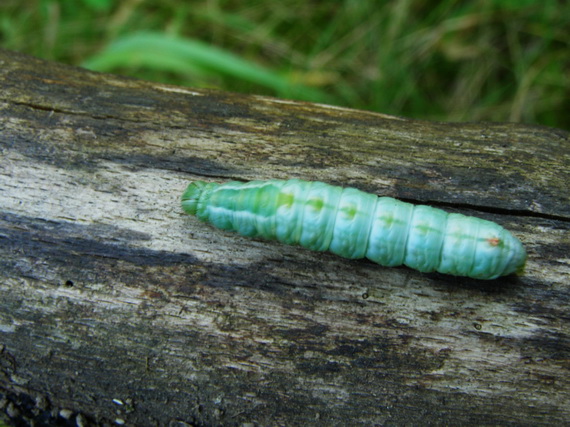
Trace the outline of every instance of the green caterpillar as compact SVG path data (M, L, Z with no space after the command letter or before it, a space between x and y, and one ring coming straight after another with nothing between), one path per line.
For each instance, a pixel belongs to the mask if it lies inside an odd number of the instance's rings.
M190 183L182 197L182 206L184 211L221 229L235 231L245 236L275 239L283 243L297 245L316 251L330 251L345 258L356 259L365 257L383 266L405 265L423 272L437 272L480 279L492 279L515 272L522 273L526 259L526 252L520 241L509 232L494 222L441 210L423 205L415 205L387 197L379 197L355 189L333 186L320 182L267 180L269 181L231 182L220 184L197 181Z

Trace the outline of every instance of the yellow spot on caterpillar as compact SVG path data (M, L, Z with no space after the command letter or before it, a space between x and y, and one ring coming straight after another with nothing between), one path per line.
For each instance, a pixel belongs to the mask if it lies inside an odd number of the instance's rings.
M428 226L430 225L424 224L419 224L415 227L421 234L426 235L431 231L431 227Z
M290 193L279 193L278 200L278 206L283 207L289 208L293 205L294 201L294 195Z
M498 246L501 242L501 240L499 238L495 237L491 238L488 238L487 240L490 245L494 247Z
M322 209L324 205L324 203L323 199L317 198L313 198L307 201L307 205L312 208L315 212L320 212Z
M383 221L386 227L391 227L392 225L395 221L394 217L391 215L385 215L378 218Z
M352 220L355 216L357 212L357 208L353 205L349 205L341 208L341 211L347 219Z

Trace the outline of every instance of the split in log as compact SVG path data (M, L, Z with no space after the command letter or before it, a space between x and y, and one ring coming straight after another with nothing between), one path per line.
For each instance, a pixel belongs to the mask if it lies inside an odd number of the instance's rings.
M60 408L56 415L79 421L166 425L177 421L198 425L272 425L501 424L561 425L570 419L570 138L567 132L550 128L502 123L433 123L327 106L169 86L86 71L0 49L0 391L5 412L12 417L31 417L13 399L31 395L34 414ZM180 197L190 180L217 181L294 178L323 181L496 221L521 238L529 254L525 276L485 281L419 272L406 268L385 268L364 260L347 260L331 254L247 238L215 229L181 212Z

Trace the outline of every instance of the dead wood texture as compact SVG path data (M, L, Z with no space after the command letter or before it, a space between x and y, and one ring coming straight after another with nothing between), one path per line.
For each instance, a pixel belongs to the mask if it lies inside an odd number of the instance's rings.
M35 413L60 407L64 416L94 423L226 425L361 425L476 424L559 425L570 420L570 240L570 139L565 131L519 124L426 122L328 106L169 86L91 72L0 50L0 379L4 409L14 415L13 395L25 395L36 399ZM212 228L180 212L179 197L190 180L288 179L293 177L322 181L495 220L519 236L530 253L526 275L485 282L397 268L384 268L364 260L353 261L276 243L248 239Z

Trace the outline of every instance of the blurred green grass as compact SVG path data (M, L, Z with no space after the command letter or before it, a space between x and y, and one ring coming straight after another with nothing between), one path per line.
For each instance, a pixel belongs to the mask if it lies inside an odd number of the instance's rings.
M570 129L570 3L556 0L492 0L392 1L354 0L310 2L297 0L266 1L252 0L215 0L190 2L181 0L3 0L0 4L0 46L61 62L168 83L313 101L423 119L451 121L510 121L540 124Z

